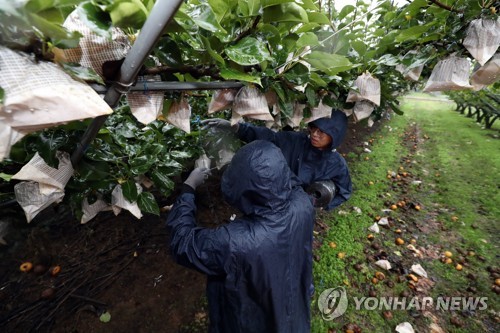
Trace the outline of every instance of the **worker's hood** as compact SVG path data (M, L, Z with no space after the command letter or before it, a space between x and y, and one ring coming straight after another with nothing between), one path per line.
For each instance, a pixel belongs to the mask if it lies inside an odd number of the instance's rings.
M222 192L227 202L236 207L246 215L258 215L262 216L276 213L287 207L292 187L292 174L280 149L272 143L267 141L256 140L240 148L233 158L223 175L221 185Z
M335 149L343 142L346 132L348 123L346 115L342 111L338 110L333 110L330 118L323 118L317 119L309 124L318 128L323 132L327 134L332 138L332 142L331 149Z

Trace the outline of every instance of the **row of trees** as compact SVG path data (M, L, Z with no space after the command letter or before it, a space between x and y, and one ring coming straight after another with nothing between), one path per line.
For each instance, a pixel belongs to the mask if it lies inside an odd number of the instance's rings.
M483 124L486 129L491 129L496 120L500 118L500 94L494 92L494 89L485 89L478 92L464 91L460 91L448 92L447 94L456 104L456 111L469 117L474 117L477 123Z

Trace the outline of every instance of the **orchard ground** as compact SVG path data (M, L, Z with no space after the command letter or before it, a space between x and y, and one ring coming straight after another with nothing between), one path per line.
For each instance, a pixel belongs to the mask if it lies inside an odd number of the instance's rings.
M312 332L393 332L399 323L408 322L419 332L499 332L498 298L500 271L498 267L499 197L500 142L498 124L491 130L483 130L472 120L453 111L454 105L428 95L413 95L402 100L404 116L393 115L390 121L384 120L371 129L362 123L350 126L346 142L339 148L348 161L354 184L353 197L333 213L318 212L315 229L314 274L316 292L312 301ZM168 235L164 227L167 211L159 217L149 215L140 220L123 213L117 216L103 214L85 225L79 225L62 207L55 207L27 225L20 210L5 211L2 216L10 220L12 225L0 254L0 330L9 332L205 332L208 320L204 276L175 264L168 253ZM364 297L379 301L388 297L429 298L436 300L440 297L487 297L487 308L480 310L457 308L452 310L420 309L356 309L356 301ZM236 211L224 203L219 192L219 173L215 173L211 179L198 190L199 219L201 224L212 227L227 222ZM318 306L318 298L325 289L343 287L349 300L346 312L332 320L325 320ZM37 274L20 272L19 267L25 260L40 264ZM426 278L410 271L413 264L420 264L428 274ZM389 222L377 233L367 229L380 220ZM393 265L389 271L374 265L377 260L387 260ZM50 267L61 266L61 272L55 276L50 275ZM162 206L172 204L175 194L161 202ZM452 254L447 262L446 251Z

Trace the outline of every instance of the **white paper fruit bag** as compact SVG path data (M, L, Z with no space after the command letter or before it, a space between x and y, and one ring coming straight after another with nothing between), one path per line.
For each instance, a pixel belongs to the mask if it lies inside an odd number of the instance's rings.
M445 59L439 61L434 68L429 78L423 91L426 92L471 89L472 87L469 83L470 61L465 58L461 58L453 55Z

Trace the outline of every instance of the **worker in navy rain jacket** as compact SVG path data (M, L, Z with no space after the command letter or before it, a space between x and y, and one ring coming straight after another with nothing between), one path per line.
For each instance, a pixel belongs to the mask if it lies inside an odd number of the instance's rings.
M275 132L267 128L256 126L246 123L240 123L232 126L228 120L215 118L202 120L206 128L212 127L222 129L235 131L238 137L245 142L250 142L257 139L271 141L281 149L290 168L300 179L304 188L316 181L330 180L335 184L336 192L332 199L324 208L329 211L349 199L352 192L352 184L346 160L335 150L344 139L347 128L347 118L344 113L338 110L334 110L329 118L320 118L308 124L309 133L289 131Z
M196 226L195 188L207 178L209 170L205 168L194 169L183 185L183 192L177 199L168 216L167 225L171 232L171 252L177 262L208 275L207 294L209 306L210 332L254 332L259 333L310 332L310 287L312 283L312 231L316 212L308 196L298 184L298 180L290 170L280 149L270 142L257 140L240 148L222 175L221 189L227 202L241 211L243 216L225 225L210 229Z

